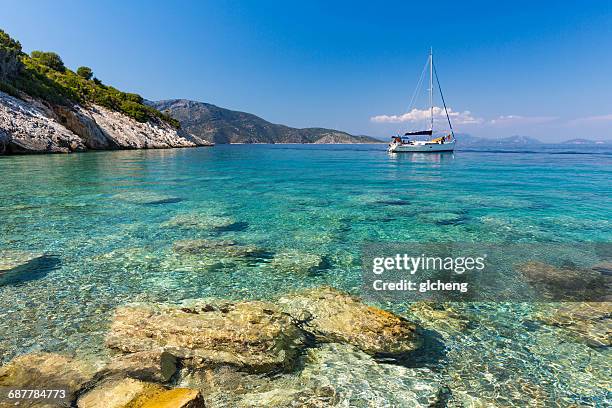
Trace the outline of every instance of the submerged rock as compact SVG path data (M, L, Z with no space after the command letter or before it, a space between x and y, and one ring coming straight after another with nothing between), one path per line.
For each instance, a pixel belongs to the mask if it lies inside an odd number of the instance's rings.
M307 407L310 408L343 406L338 404L334 389L330 387L321 387L315 386L309 389L304 389L295 384L295 388L274 388L269 390L253 393L245 394L235 405L240 408L257 408L261 407L276 408Z
M544 300L563 301L577 301L596 300L604 297L609 293L607 277L595 270L591 270L572 268L560 268L540 262L529 262L519 265L518 269L525 280L542 296Z
M394 365L377 363L372 357L356 348L346 345L328 344L309 350L300 377L300 382L313 392L301 392L302 398L309 395L323 404L311 406L364 407L430 407L436 403L442 384L441 376L426 368L410 368Z
M320 255L311 253L307 253L297 250L285 250L285 251L277 253L272 260L270 266L278 272L290 272L299 274L301 273L305 274L313 272L320 268L324 262L323 257Z
M303 321L303 327L314 335L320 342L335 342L348 343L356 346L363 351L370 354L384 353L397 354L413 351L420 346L421 341L416 332L416 325L401 317L387 311L366 305L358 299L335 289L327 287L321 287L300 292L278 299L281 308L299 320Z
M129 378L124 379L107 381L96 385L96 387L78 398L77 404L78 408L205 408L202 396L197 390L183 388L167 389L155 383L145 382Z
M205 408L204 400L201 394L196 390L184 388L176 388L174 389L168 390L158 394L148 400L142 404L141 408Z
M119 356L114 359L100 371L95 376L99 378L123 378L127 377L146 381L164 383L169 381L177 371L177 358L171 354L166 352L150 351L144 351Z
M427 368L408 368L396 365L380 363L368 354L351 345L331 343L307 350L298 371L273 376L248 373L227 366L201 370L191 370L181 375L178 385L199 389L206 399L207 407L212 408L234 407L238 408L343 407L412 407L429 406L436 402L442 386L441 376Z
M563 328L568 334L572 338L578 341L594 347L608 347L612 345L612 302L568 302L570 303L547 304L541 306L539 310L534 313L534 318L543 323L552 326Z
M602 262L591 266L591 269L600 273L603 275L608 276L612 276L612 264L611 260L606 262Z
M196 271L196 270L204 272L213 270L217 272L224 270L228 272L232 272L241 265L253 266L262 263L268 263L273 258L274 254L262 248L252 245L239 245L232 241L219 241L217 242L209 240L186 240L176 242L173 246L173 254L163 259L160 263L160 267L165 270L178 271L183 270Z
M148 205L153 205L170 203L174 203L182 201L182 198L166 194L150 191L138 190L140 191L129 191L118 193L112 196L112 198L133 204Z
M270 407L278 408L303 407L422 407L436 406L442 386L441 376L426 368L410 368L394 365L379 363L366 353L350 345L336 344L324 344L317 348L309 349L303 364L303 370L294 377L269 380L269 384L253 391L240 394L231 406L243 408Z
M259 256L272 258L272 253L254 245L238 245L234 240L220 240L196 239L194 240L184 240L176 241L173 245L173 251L177 253L188 254L208 254L218 259L223 258L236 258L255 257Z
M161 225L164 227L191 228L195 229L212 230L218 228L227 227L235 223L234 219L230 217L217 215L208 213L180 213Z
M164 391L163 387L153 383L149 383L130 378L108 381L97 384L95 388L80 396L77 402L78 408L118 408L137 407L142 406L145 401Z
M212 251L225 250L234 250L229 248L238 245L234 240L220 240L198 239L188 239L184 240L180 240L173 243L173 252L182 253L193 254Z
M212 407L237 407L242 395L250 393L255 393L263 391L267 391L272 388L286 388L288 384L282 380L279 380L279 376L272 377L264 374L255 374L246 372L231 366L219 366L217 367L198 369L185 369L181 370L177 384L178 386L199 389L206 400L207 406Z
M72 358L68 356L52 353L34 353L19 356L0 368L0 387L7 387L25 389L63 389L67 390L66 401L71 401L76 391L91 378L95 370L92 366L83 361Z
M185 307L159 306L130 306L119 308L116 312L106 342L109 347L128 353L143 351L166 351L178 357L185 366L198 367L207 367L226 364L252 371L264 371L287 368L293 365L304 342L304 335L290 316L280 312L274 305L261 302L240 302L218 305L207 303Z
M441 304L430 302L417 302L411 305L410 310L419 320L421 325L427 328L433 329L444 334L455 334L463 332L467 329L470 323L468 319L463 316L451 306L447 304Z

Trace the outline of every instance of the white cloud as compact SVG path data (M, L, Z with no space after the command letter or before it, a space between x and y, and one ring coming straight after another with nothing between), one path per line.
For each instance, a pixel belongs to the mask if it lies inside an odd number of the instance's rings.
M503 115L498 117L487 122L488 124L493 125L506 125L529 124L538 124L552 122L558 119L558 117L552 116L532 116L510 115Z
M599 123L603 122L612 121L612 114L608 114L606 115L602 115L585 117L581 118L574 119L570 121L569 122L570 125L585 124L592 123Z
M413 110L400 115L380 115L372 117L370 120L376 123L392 123L417 122L430 119L430 110L428 109L421 110L417 109L411 109ZM451 108L448 108L448 113L451 119L451 121L457 124L479 124L483 122L482 119L474 117L470 111L457 112L452 110ZM434 107L434 118L439 119L446 119L446 115L444 109L439 107Z

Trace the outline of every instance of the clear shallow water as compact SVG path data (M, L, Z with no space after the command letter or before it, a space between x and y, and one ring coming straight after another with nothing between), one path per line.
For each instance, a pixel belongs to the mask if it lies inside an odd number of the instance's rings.
M235 299L268 299L298 287L326 284L359 293L359 249L363 241L556 242L611 242L612 236L612 150L549 148L542 153L474 151L459 151L454 154L388 155L381 146L238 145L199 149L106 152L52 156L0 157L0 248L49 253L55 261L42 277L0 287L0 359L5 361L18 354L42 349L104 355L103 337L114 307L133 301L177 301L195 297L218 296ZM531 322L532 304L472 305L457 306L470 321L470 329L460 332L438 330L430 361L425 363L440 372L455 394L518 407L534 400L567 404L603 405L610 394L611 359L609 349L594 349L578 342L569 342L552 327ZM258 248L255 255L246 258L178 253L171 248L175 242L187 239L231 240ZM409 305L396 304L385 306L405 315ZM313 267L305 270L290 260L297 257Z

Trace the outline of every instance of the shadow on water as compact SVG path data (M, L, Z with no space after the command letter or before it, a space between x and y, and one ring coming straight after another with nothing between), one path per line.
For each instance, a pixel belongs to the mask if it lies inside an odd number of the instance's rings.
M409 368L418 368L426 367L435 370L442 368L446 355L446 348L443 342L440 334L432 330L418 328L415 334L423 339L423 345L415 350L406 353L394 354L379 353L374 356L379 363L395 364Z
M333 264L331 260L327 255L323 256L321 261L318 265L314 266L308 270L308 275L313 276L319 276L323 275L327 272L333 268Z
M8 270L3 273L0 273L0 286L11 285L15 285L42 278L52 271L59 268L61 264L60 258L55 255L43 255L17 267Z
M374 202L375 204L379 204L391 206L402 206L411 205L411 202L407 200L403 199L392 199L390 200L379 200Z
M225 226L217 227L213 231L220 232L238 232L246 230L249 226L249 222L239 221Z
M469 218L464 216L461 216L461 217L454 219L445 220L441 220L435 221L436 226L437 225L443 226L452 225L458 225L465 224L469 222Z
M167 204L178 203L184 201L184 199L177 197L171 197L173 198L169 198L151 201L145 203L145 205L158 205Z

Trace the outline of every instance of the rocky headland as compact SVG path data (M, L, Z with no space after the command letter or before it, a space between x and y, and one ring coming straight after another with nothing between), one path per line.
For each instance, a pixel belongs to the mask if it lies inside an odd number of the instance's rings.
M75 72L65 67L60 57L52 52L33 51L30 56L24 53L19 43L0 30L0 154L33 153L63 153L94 150L162 148L208 146L212 144L208 141L182 130L178 122L143 103L143 98L138 95L120 91L101 82L88 67L81 67Z
M174 127L160 119L151 119L143 123L120 113L96 104L84 105L75 104L71 106L52 105L41 100L22 95L22 100L0 91L0 154L33 153L64 153L93 150L138 149L210 146L209 142Z

